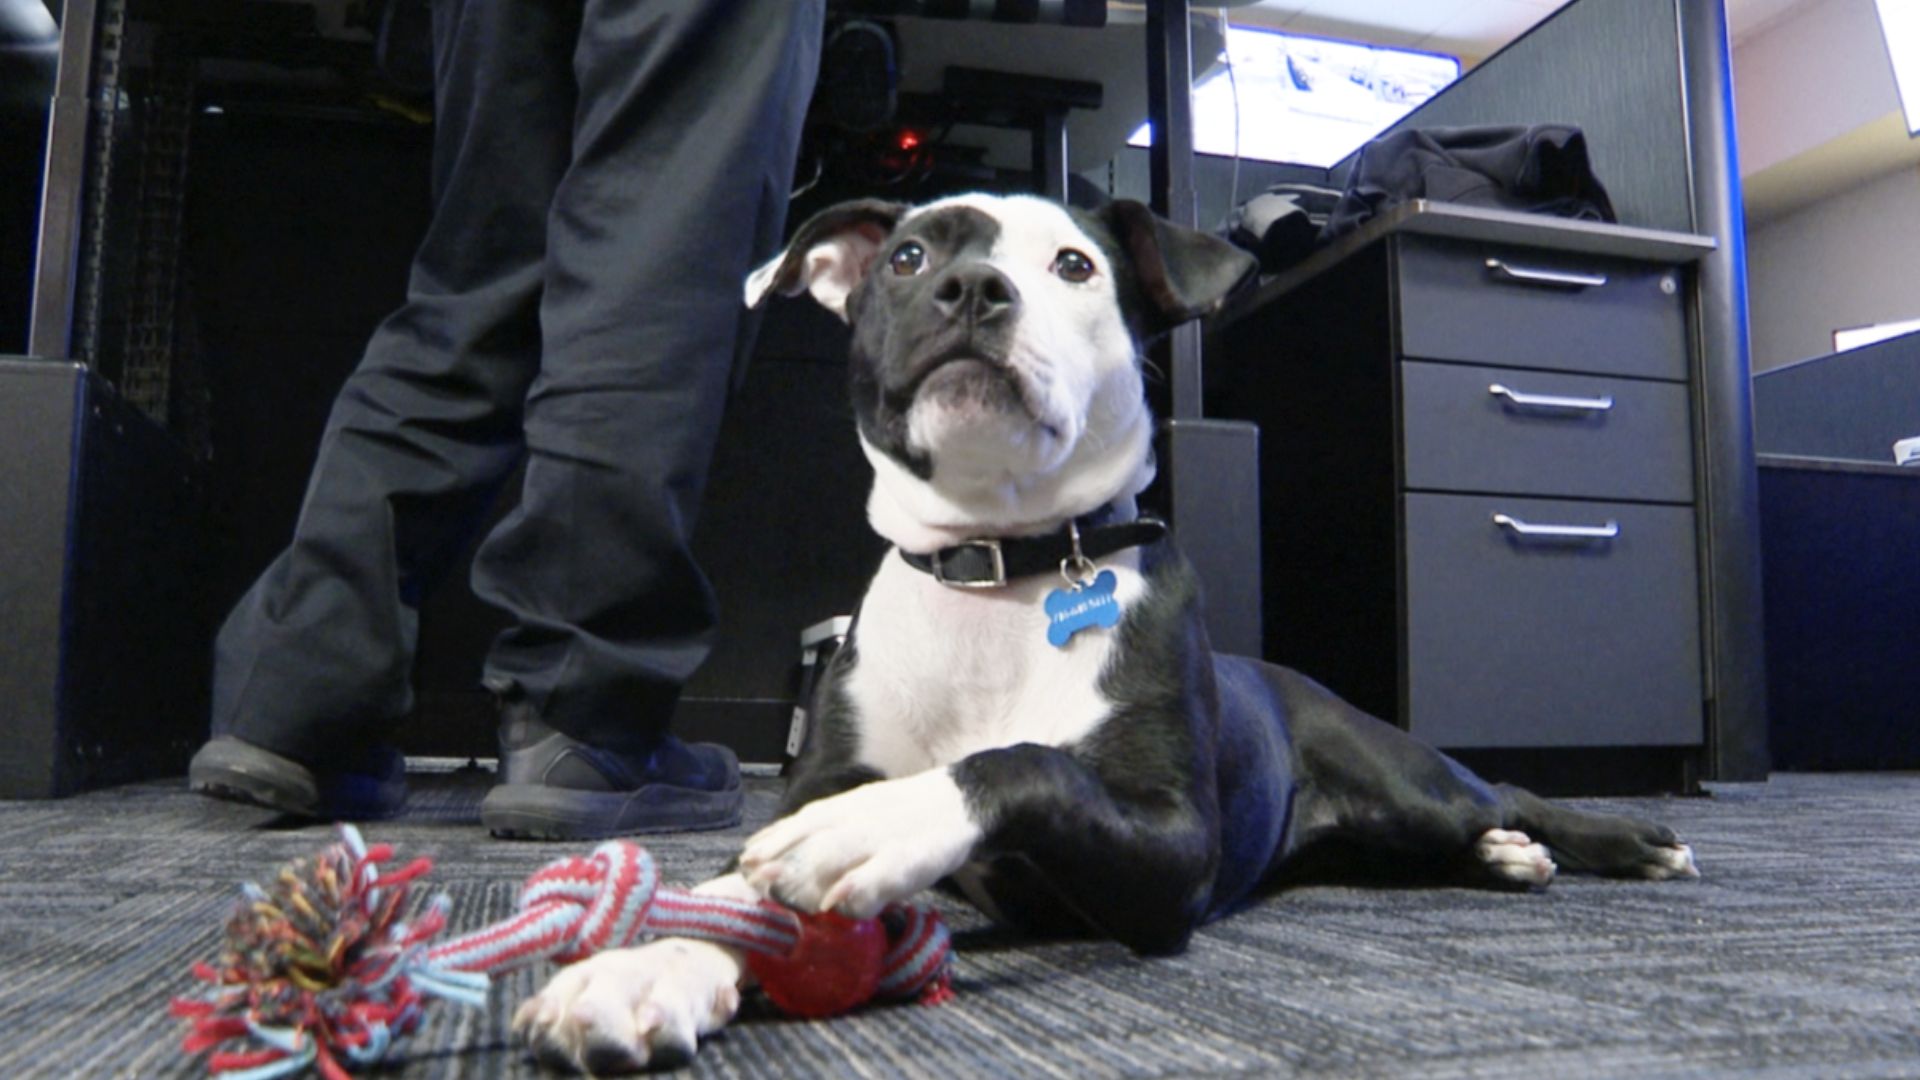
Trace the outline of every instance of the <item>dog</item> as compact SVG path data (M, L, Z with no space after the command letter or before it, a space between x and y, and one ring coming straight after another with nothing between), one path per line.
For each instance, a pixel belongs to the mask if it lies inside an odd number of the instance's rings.
M874 471L867 515L893 549L885 556L813 698L814 734L795 767L780 817L746 841L733 870L696 890L864 917L946 880L995 920L1043 934L1095 932L1143 954L1177 953L1204 922L1229 913L1305 864L1384 867L1407 880L1443 874L1510 888L1545 886L1559 867L1646 879L1698 876L1691 850L1660 824L1557 807L1519 788L1487 783L1450 758L1344 702L1306 677L1270 663L1212 653L1201 618L1199 582L1157 521L1139 516L1135 500L1155 471L1141 357L1144 342L1215 309L1255 271L1252 257L1216 238L1168 223L1128 200L1089 213L1031 197L962 195L915 208L868 199L828 208L801 225L786 251L748 278L746 300L806 292L851 327L851 392L861 446ZM598 955L564 970L516 1013L515 1028L542 1059L598 1073L680 1062L737 1010L744 967L738 952L706 942L669 939Z

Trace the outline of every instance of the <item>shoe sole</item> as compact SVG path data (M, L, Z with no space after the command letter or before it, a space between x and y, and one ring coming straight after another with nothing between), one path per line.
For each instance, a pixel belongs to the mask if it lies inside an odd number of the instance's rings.
M405 804L405 782L385 783L363 779L333 786L331 791L310 769L278 755L234 740L217 740L204 745L189 764L189 790L212 797L251 804L285 814L316 820L369 820L392 816Z
M216 740L205 745L194 757L189 768L189 787L192 791L228 800L244 802L289 814L313 818L320 817L320 801L317 785L310 771L286 759L230 740Z
M508 839L579 840L670 832L708 831L733 827L741 822L744 791L737 786L715 792L654 783L628 792L594 792L525 784L503 784L492 788L481 805L481 821L494 836Z

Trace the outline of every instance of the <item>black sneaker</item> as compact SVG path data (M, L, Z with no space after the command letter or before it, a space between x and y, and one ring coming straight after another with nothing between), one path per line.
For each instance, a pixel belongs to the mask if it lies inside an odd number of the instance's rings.
M377 747L363 753L350 767L317 770L233 736L215 736L194 755L189 767L189 789L213 797L250 803L295 816L319 820L369 820L392 816L404 805L406 790L404 757L393 747Z
M737 759L731 750L715 744L690 744L669 736L649 754L639 755L605 750L566 736L534 718L525 705L508 705L500 730L501 755L499 781L482 802L481 820L496 837L533 839L576 840L648 833L711 830L739 824L743 798Z

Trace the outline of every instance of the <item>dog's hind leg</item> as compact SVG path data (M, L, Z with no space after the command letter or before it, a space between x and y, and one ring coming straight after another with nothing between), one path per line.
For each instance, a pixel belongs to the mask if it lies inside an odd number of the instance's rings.
M1503 784L1493 787L1507 808L1507 818L1516 827L1547 846L1565 868L1610 876L1639 877L1656 880L1699 876L1691 850L1665 825L1626 816L1590 813L1554 804L1518 787Z
M1515 786L1487 783L1459 763L1392 726L1358 711L1307 679L1284 669L1272 669L1269 677L1287 701L1297 750L1301 790L1295 848L1315 847L1320 857L1350 849L1353 862L1377 871L1384 860L1415 872L1467 872L1494 883L1545 885L1558 867L1605 875L1659 879L1696 875L1691 851L1665 826L1624 816L1595 814L1555 805Z

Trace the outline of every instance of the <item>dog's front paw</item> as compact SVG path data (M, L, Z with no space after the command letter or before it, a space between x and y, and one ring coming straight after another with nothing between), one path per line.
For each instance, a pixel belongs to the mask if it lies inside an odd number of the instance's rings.
M699 1038L721 1028L738 1010L740 962L729 950L701 941L665 939L637 947L603 952L560 970L540 992L515 1011L513 1029L544 1065L598 1075L685 1064L695 1053Z
M739 864L748 881L763 893L805 912L835 910L855 918L872 917L891 902L904 900L964 866L982 835L968 812L962 794L945 770L934 770L908 778L876 782L807 805L762 830L747 842Z

